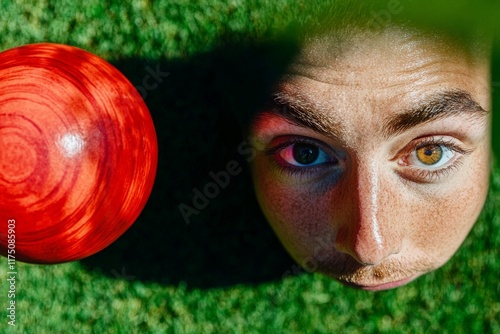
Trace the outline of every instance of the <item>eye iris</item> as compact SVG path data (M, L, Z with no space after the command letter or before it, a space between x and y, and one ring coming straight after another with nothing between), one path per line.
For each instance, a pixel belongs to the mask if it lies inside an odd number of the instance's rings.
M319 153L319 148L309 144L300 143L296 143L293 148L293 156L295 160L299 163L303 165L308 165L314 162L318 159Z
M427 165L431 165L435 164L440 161L443 155L443 150L440 145L428 145L417 149L417 157L419 161Z

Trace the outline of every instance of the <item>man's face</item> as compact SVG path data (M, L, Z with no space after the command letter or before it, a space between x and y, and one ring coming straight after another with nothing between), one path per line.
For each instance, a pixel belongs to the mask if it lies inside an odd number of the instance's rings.
M274 104L254 119L251 130L255 147L259 153L251 164L257 196L264 213L285 247L298 263L310 270L325 273L349 285L369 290L389 289L404 284L425 273L441 266L453 255L465 238L479 215L487 193L489 169L489 66L487 57L474 57L464 51L445 46L444 42L393 29L379 34L362 34L340 44L312 42L307 45L277 87Z

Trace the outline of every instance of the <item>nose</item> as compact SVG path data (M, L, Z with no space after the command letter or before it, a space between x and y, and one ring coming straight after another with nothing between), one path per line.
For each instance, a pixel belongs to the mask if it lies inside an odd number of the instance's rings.
M342 197L342 220L338 226L336 241L336 250L350 255L362 265L375 265L383 261L391 255L399 253L401 249L402 239L403 221L398 221L398 207L400 199L398 198L397 189L391 189L373 164L368 166L362 165L357 166L343 182Z

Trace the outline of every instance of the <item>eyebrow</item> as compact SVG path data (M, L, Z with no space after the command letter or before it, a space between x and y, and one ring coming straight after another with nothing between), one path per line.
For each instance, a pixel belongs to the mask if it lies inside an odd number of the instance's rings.
M331 138L341 138L342 125L331 118L325 110L318 105L308 102L308 100L299 95L291 94L287 92L278 92L271 95L271 99L266 103L265 111L260 113L255 117L254 122L269 115L274 115L282 118L295 125L307 128Z
M406 110L396 115L392 115L384 119L382 134L387 138L395 136L417 126L447 117L458 116L466 116L478 119L482 119L490 113L484 109L472 98L470 94L462 90L452 90L437 93L421 101L418 106ZM256 120L269 114L272 114L285 119L295 125L301 126L312 130L328 137L339 138L343 128L341 124L329 118L327 112L322 110L320 106L311 103L299 95L292 95L288 93L279 92L272 95L272 99L268 102L267 107L264 112L257 115ZM336 129L338 133L334 132Z
M489 113L484 109L473 99L469 93L461 90L454 90L438 93L425 100L417 107L407 110L402 113L387 118L384 123L384 136L389 137L394 136L417 126L433 121L447 117L456 116L466 116L478 119L484 118Z

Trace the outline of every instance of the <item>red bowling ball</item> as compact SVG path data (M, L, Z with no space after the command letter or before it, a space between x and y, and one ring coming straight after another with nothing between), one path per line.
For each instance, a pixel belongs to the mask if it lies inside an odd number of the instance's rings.
M149 111L134 86L114 67L99 57L78 48L55 44L32 44L11 49L0 53L0 255L13 254L16 260L33 263L58 263L82 259L104 249L124 233L135 221L144 207L151 192L156 174L158 150L155 130Z

